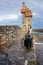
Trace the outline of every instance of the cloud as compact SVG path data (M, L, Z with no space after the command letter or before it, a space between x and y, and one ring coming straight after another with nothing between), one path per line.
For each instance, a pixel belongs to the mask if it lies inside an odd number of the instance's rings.
M33 14L32 12L33 17L38 17L39 16L38 13L33 12Z
M14 21L18 20L18 19L21 14L19 13L17 14L8 14L0 16L0 21L9 20L14 20Z
M33 12L33 14L32 12L33 16L36 16L37 14Z

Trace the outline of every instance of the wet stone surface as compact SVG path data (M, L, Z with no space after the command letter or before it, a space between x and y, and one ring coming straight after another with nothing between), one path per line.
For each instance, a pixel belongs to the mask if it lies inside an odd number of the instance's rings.
M35 45L36 49L36 57L37 65L43 65L43 44L37 44Z
M12 63L9 59L9 58L4 55L0 55L0 65L12 65Z
M8 53L9 59L13 61L18 59L19 61L19 59L26 60L31 60L35 58L35 54L33 53L35 53L33 49L33 51L26 50L26 49L22 47L22 46L19 42L15 44L13 43L12 47L8 50Z
M22 47L22 45L23 43L22 43L23 41L17 41L12 43L12 46L6 49L5 52L7 52L8 53L8 57L5 58L5 56L3 55L4 58L6 60L7 59L7 62L5 61L6 63L9 63L9 62L12 63L10 65L12 64L12 65L24 65L25 62L25 60L28 60L29 61L34 59L36 60L35 58L35 51L33 50L33 51L26 50L25 48ZM1 62L4 62L2 60L0 60ZM7 64L5 64L5 65L7 65ZM4 64L3 64L4 65ZM9 65L9 64L8 65Z

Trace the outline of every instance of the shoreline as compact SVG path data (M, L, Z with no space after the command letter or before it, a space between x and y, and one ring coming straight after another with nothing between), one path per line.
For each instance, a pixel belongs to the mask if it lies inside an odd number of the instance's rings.
M37 34L35 35L34 33L34 36L35 42L39 43L43 43L43 34Z

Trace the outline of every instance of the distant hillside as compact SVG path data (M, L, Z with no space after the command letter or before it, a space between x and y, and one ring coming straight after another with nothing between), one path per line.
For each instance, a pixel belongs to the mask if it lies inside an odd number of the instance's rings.
M36 32L43 32L43 29L34 29L31 31Z

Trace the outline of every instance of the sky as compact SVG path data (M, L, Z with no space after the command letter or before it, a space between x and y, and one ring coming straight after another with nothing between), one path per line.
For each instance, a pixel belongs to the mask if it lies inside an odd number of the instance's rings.
M20 12L21 6L22 8L22 3L25 2L26 6L30 9L31 9L33 17L32 18L32 27L35 28L43 28L43 0L0 0L0 25L17 25L22 26L22 16Z

